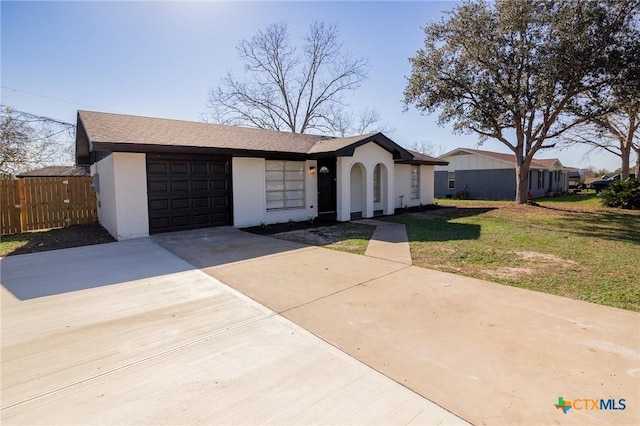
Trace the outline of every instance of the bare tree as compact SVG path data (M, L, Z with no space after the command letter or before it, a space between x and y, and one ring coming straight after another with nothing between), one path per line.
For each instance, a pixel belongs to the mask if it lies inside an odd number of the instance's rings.
M72 144L75 133L75 125L61 121L16 110L2 104L0 114L0 176L13 176L39 166L58 164L68 164L73 162Z
M568 146L578 143L591 146L590 152L597 150L604 150L621 158L621 176L623 180L629 177L631 166L631 151L635 152L636 158L640 160L640 108L635 108L625 108L596 117L591 118L589 122L578 128L563 138L563 144ZM640 176L640 161L636 161L636 176Z
M443 144L437 145L430 141L422 141L418 142L413 142L409 147L409 149L419 153L433 157L438 157L446 152L446 148Z
M245 76L243 80L238 79L229 71L219 86L209 92L207 106L212 110L202 118L222 124L239 125L297 133L319 132L326 134L342 134L367 131L380 121L376 112L363 112L363 120L346 113L346 95L356 90L367 77L369 66L365 58L354 57L343 52L343 46L338 37L337 25L313 21L300 49L292 45L287 25L282 23L271 24L248 40L243 40L237 47L240 59L244 61Z
M354 135L359 135L371 132L382 132L388 134L394 132L394 129L382 122L380 115L375 109L365 109L357 112L354 112L342 107L330 108L327 116L330 124L324 133L339 137Z

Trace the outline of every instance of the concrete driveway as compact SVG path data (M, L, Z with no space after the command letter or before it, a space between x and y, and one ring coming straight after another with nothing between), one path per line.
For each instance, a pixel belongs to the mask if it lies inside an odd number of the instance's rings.
M346 354L288 320L230 288L157 245L152 238L11 257L1 259L2 355L1 424L361 424L465 424L462 420L414 392ZM276 260L290 252L311 253L315 250L230 230L196 234L183 233L180 237L198 235L197 244L167 235L163 243L179 247L182 254L206 254L209 264L227 265L233 261ZM224 238L229 252L210 252ZM265 270L265 285L275 289L280 283L268 281L272 275ZM246 262L234 281L247 273ZM253 276L263 276L263 271L253 270ZM290 300L304 300L297 295Z
M640 424L640 314L410 266L406 264L289 243L225 228L169 234L154 237L157 242L204 271L285 317L408 388L475 424ZM566 413L556 407L561 397L574 403Z

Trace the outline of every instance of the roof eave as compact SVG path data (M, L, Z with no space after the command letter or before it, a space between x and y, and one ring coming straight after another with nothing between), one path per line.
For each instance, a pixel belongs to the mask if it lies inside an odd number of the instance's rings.
M198 146L178 145L142 144L125 143L103 142L93 142L93 151L125 152L136 153L174 153L197 154L203 154L227 156L278 159L304 160L309 158L309 154L286 151L262 150L241 149L237 148L207 147Z

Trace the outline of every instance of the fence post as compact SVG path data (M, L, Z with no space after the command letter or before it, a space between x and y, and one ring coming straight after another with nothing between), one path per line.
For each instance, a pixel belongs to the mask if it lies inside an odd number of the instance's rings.
M27 221L26 195L25 194L24 182L20 179L18 179L18 191L19 195L20 213L20 232L23 232L26 227Z

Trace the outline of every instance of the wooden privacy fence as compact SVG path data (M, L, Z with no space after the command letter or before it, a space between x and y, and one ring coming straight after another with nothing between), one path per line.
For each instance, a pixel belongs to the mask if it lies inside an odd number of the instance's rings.
M91 177L64 177L25 178L12 180L6 179L0 180L0 197L1 231L2 235L28 231L64 227L74 225L92 223L97 220L96 194L91 184Z

